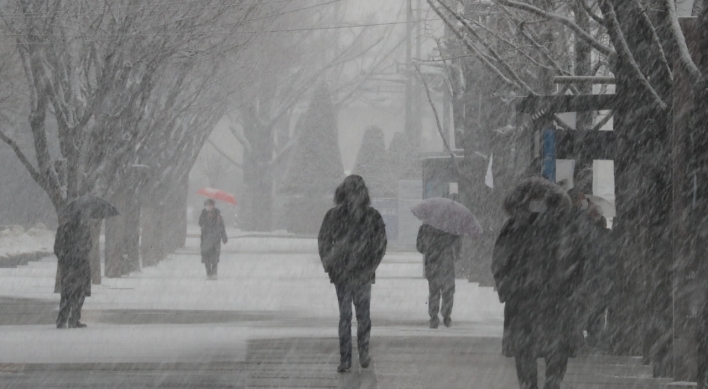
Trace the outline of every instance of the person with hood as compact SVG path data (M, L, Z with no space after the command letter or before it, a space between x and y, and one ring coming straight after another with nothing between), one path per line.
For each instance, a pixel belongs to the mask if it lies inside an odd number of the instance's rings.
M329 210L325 216L320 229L318 239L319 253L323 266L335 288L338 300L340 316L339 328L340 364L337 370L341 373L351 370L352 348L351 326L352 316L352 303L356 309L359 362L362 368L367 368L371 360L369 353L369 342L371 326L370 313L371 286L375 281L375 272L386 251L387 241L384 222L378 211L371 207L368 190L362 177L355 175L349 175L335 192L335 207Z
M91 295L91 272L89 255L92 245L92 241L89 224L78 215L67 220L62 220L56 234L54 246L54 252L58 260L61 299L59 313L56 322L57 328L83 328L87 326L80 322L82 308L86 297Z
M503 356L515 358L518 379L522 389L537 389L537 358L544 358L546 362L546 378L545 389L558 389L566 371L568 358L575 356L582 337L576 290L582 281L584 265L582 256L573 255L572 237L568 236L566 230L572 205L569 196L557 185L541 178L531 178L521 182L504 200L504 208L510 217L501 231L494 248L492 269L500 301L505 303L503 343Z
M451 316L454 299L455 285L455 259L461 249L461 237L444 232L424 223L419 229L417 240L417 250L424 255L424 264L425 276L429 284L429 294L428 309L430 317L430 328L436 329L439 324L440 301L442 296L442 310L443 322L446 327L451 327Z
M201 242L200 246L201 252L202 262L205 266L208 280L216 280L221 247L221 243L226 244L228 240L223 219L219 210L215 206L215 202L211 199L207 199L204 204L205 208L202 212L199 219L199 225L201 228Z

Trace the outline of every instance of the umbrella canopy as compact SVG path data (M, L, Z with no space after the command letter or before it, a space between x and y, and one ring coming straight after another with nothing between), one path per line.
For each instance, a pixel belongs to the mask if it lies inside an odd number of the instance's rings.
M596 205L600 208L602 215L606 217L616 217L616 207L609 201L601 197L592 195L585 195L586 198L592 203Z
M454 235L465 236L477 236L481 235L483 230L480 224L470 210L463 205L450 199L437 197L425 200L411 208L413 214L424 223L443 231Z
M222 190L211 188L202 188L195 193L217 200L219 200L235 205L238 203L233 195Z
M73 220L74 218L89 219L103 219L119 215L118 210L109 202L101 198L90 195L84 195L73 200L62 209L59 215L59 220Z

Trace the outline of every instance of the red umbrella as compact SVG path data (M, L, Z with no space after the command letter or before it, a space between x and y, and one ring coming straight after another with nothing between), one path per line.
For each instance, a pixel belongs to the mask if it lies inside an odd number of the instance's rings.
M222 190L211 188L202 188L195 193L217 200L220 200L234 205L238 204L234 196Z

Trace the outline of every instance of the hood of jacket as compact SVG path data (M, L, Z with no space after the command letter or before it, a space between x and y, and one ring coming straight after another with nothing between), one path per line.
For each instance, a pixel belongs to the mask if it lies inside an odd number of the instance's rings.
M542 200L547 210L557 213L564 214L568 213L572 208L572 203L570 198L562 187L543 178L535 177L522 180L505 198L503 204L504 210L509 216L513 216L520 210L528 211L530 202L536 200Z

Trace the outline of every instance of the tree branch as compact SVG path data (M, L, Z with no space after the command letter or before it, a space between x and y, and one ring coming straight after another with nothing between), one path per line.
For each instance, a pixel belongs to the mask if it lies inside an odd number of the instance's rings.
M456 156L451 148L442 128L440 121L439 115L436 108L431 96L429 87L418 65L414 62L412 63L419 75L422 81L426 94L429 103L433 111L436 122L436 125L444 145L450 156L454 167L459 177L467 182L471 182L471 178L467 176L467 175L460 167Z
M504 83L514 88L523 89L517 84L506 76L495 66L462 34L457 29L442 13L437 7L433 5L433 0L427 0L428 3L434 11L450 29L464 44L472 54Z
M492 56L506 71L516 82L519 85L531 95L536 95L536 92L526 84L508 64L507 62L502 59L495 49L484 40L479 35L467 21L455 12L446 4L439 0L435 0L461 23L465 26L470 33L487 49Z
M0 139L5 143L12 148L18 158L28 171L32 177L40 186L44 187L42 177L23 152L19 146L14 140L10 138L0 129Z
M663 49L662 43L651 20L647 14L646 9L642 5L640 0L633 0L635 5L640 11L643 20L648 26L651 33L652 42L657 48L660 54L660 62L664 65L665 69L669 75L670 80L673 80L673 73L670 66L665 53Z
M591 46L599 52L607 56L613 55L613 50L610 48L605 46L594 38L588 33L581 28L572 20L563 16L550 12L545 11L532 5L510 0L493 0L496 2L503 5L521 10L556 21L568 27L580 38L585 41Z
M244 147L244 151L246 151L246 153L251 154L252 152L252 147L250 143L242 133L236 128L232 126L229 126L229 128L232 133L241 144Z
M217 152L235 166L241 169L243 169L243 165L240 163L236 161L229 156L216 145L212 140L207 138L206 142L210 144Z
M603 26L606 26L606 21L605 19L597 15L592 11L591 7L587 4L585 0L576 0L583 8L587 14L588 15L599 24Z
M601 0L601 6L608 22L608 31L614 42L619 57L628 65L630 69L629 73L652 97L659 108L663 111L668 108L667 104L663 101L656 91L651 85L642 72L634 57L624 36L620 26L613 5L607 0Z
M670 22L671 35L673 42L678 48L680 61L694 80L700 80L702 76L701 72L693 60L691 56L680 25L676 11L674 0L665 0L665 4L667 9ZM703 6L708 6L707 4Z

